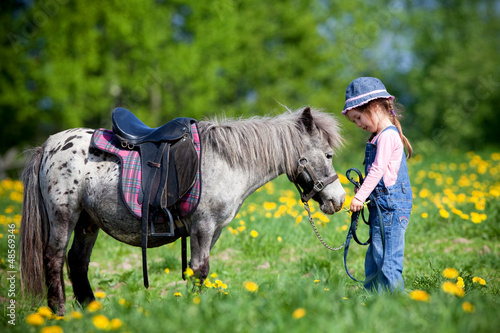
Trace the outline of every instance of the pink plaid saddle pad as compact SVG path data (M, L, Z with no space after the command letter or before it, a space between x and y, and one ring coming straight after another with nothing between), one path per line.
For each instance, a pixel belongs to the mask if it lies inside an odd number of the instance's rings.
M97 129L94 133L91 141L94 146L100 150L118 156L121 161L121 176L120 180L122 196L132 214L139 218L142 218L142 203L139 202L139 191L141 191L141 164L139 152L135 150L131 150L122 147L119 141L114 139L114 135L112 131L105 129ZM179 208L179 214L181 218L190 214L197 207L201 194L201 184L200 169L198 169L194 186L183 196L177 204ZM195 148L200 160L201 152L201 144L196 124L192 124L192 130Z

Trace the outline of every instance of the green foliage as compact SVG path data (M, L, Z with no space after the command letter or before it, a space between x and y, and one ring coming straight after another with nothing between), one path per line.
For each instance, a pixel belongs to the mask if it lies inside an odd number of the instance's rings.
M496 130L500 125L494 111L499 102L500 70L498 64L500 23L498 2L486 0L466 1L395 2L375 1L320 1L302 0L286 1L220 0L207 2L193 1L108 1L96 3L80 0L21 1L9 0L1 3L0 52L0 153L4 154L10 147L41 144L51 133L73 127L110 127L110 111L117 106L129 108L153 128L177 116L203 117L223 114L241 116L272 113L282 109L279 103L295 108L310 105L338 114L343 105L345 87L355 77L365 75L378 76L407 108L403 127L418 151L432 151L452 143L473 149L485 144L499 144ZM364 135L348 126L344 136L350 142L362 142Z
M498 143L498 130L500 122L495 110L500 100L500 68L498 64L500 46L498 37L500 33L500 7L497 1L461 1L437 1L431 6L410 4L413 14L408 17L408 26L418 27L418 33L414 32L414 42L413 55L415 62L407 78L409 106L413 115L411 128L408 133L421 139L418 146L419 150L438 149L447 146L466 146L475 150L486 144Z

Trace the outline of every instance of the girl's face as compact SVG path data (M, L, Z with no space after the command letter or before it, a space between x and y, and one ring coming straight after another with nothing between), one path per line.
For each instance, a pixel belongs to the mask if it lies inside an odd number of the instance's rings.
M359 112L358 109L350 109L346 114L347 118L356 124L360 128L365 130L371 133L375 133L378 129L378 125L376 119L376 115L369 112Z

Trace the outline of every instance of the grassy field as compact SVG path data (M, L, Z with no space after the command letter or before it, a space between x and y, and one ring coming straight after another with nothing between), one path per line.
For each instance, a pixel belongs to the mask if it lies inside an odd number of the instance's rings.
M406 238L405 269L405 294L368 295L360 285L346 277L343 266L343 251L332 252L324 248L315 237L293 186L283 177L269 183L250 197L212 250L210 279L199 294L190 292L191 288L181 279L180 242L148 251L150 288L143 288L139 248L134 248L118 242L101 232L93 253L89 276L98 300L84 310L75 303L70 282L66 275L67 315L60 319L46 312L45 303L32 306L20 296L19 276L15 274L14 296L10 295L8 243L10 233L14 235L17 243L22 201L22 186L18 181L4 180L0 183L0 279L1 330L11 332L95 332L103 330L123 332L454 332L495 332L499 327L500 285L500 152L486 151L479 153L451 153L445 156L411 158L409 165L414 194L414 206ZM344 210L328 218L319 212L316 204L314 218L323 237L331 246L338 246L344 242L350 217ZM366 247L351 245L349 267L358 278L363 278L363 260ZM9 324L9 301L15 299L15 325ZM333 163L339 172L357 164ZM351 184L341 177L348 194L353 195ZM359 227L363 239L367 234L367 226ZM13 271L19 271L17 253Z

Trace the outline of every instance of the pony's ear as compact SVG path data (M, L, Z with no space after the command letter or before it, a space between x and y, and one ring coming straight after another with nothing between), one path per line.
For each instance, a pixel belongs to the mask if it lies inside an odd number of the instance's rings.
M313 131L314 127L314 125L313 116L312 116L310 107L308 106L303 110L301 115L299 119L302 123L307 131L310 133Z

